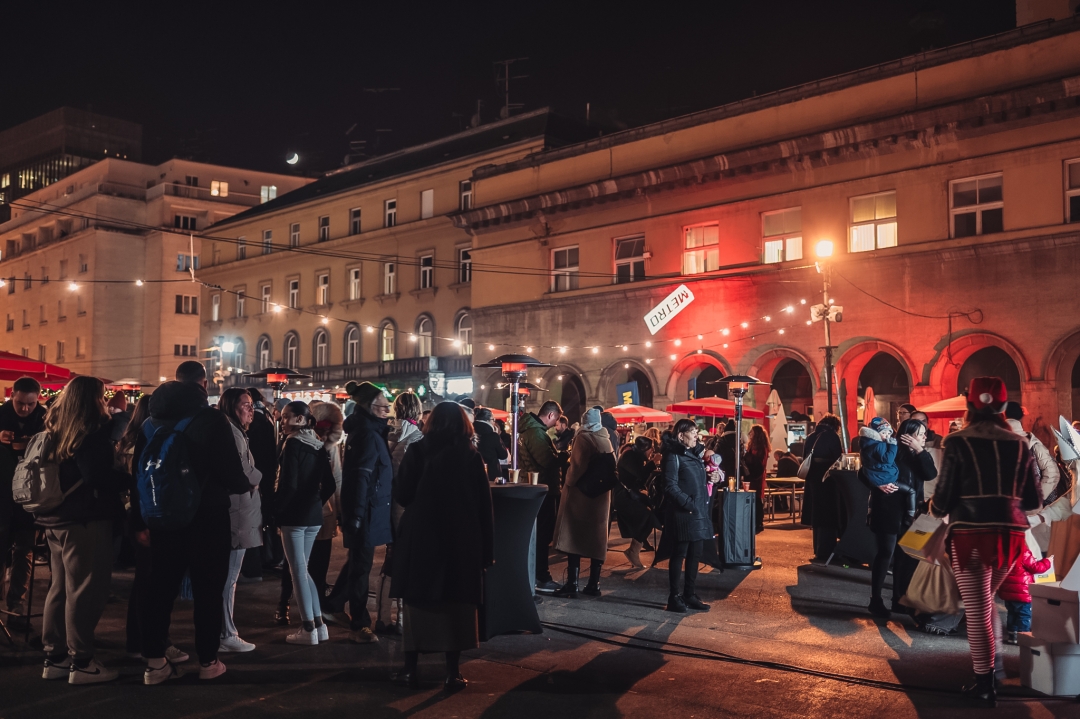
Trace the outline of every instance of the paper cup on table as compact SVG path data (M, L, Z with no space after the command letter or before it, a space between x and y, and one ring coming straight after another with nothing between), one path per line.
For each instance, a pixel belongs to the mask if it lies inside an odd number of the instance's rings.
M539 481L539 472L529 472L528 474L529 480L530 485L538 485Z
M516 469L510 469L510 483L519 483L520 470Z
M743 482L741 483L742 489L742 491L747 492L751 491L750 490L750 483L748 482Z

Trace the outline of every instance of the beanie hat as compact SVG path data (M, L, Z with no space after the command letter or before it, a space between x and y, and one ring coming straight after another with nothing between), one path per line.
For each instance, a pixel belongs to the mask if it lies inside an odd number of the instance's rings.
M376 397L383 393L382 389L369 382L358 383L351 381L345 385L345 391L354 399L357 405L367 411Z
M1024 414L1024 408L1017 402L1010 401L1005 405L1004 414L1007 420L1018 420L1022 421Z
M887 420L881 417L875 417L869 422L869 427L876 432L880 432L881 428L884 426L889 426Z
M976 377L971 380L967 397L968 403L972 405L976 411L983 411L989 409L997 413L1003 412L1007 399L1007 392L1004 382L998 377Z
M128 407L128 400L126 396L123 392L117 392L108 402L107 406L111 408L115 408L120 412L126 412Z

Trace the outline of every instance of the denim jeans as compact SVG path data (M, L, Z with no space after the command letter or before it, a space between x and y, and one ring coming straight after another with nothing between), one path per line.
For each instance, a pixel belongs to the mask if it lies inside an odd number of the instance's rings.
M1007 610L1006 631L1025 632L1030 631L1032 606L1031 602L1023 602L1010 600L1006 600L1005 605Z
M300 612L302 621L313 621L314 617L322 615L318 590L308 571L308 563L314 542L321 526L281 526L282 542L293 582L295 595Z
M221 636L223 640L237 637L238 633L234 621L234 615L235 593L237 581L240 574L246 552L245 548L231 550L229 572L223 594L223 624Z

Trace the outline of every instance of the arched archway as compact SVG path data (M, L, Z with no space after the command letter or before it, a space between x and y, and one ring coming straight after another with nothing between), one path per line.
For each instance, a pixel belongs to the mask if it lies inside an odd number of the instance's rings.
M867 424L871 418L879 416L887 419L891 424L895 425L896 412L901 404L909 403L910 397L910 387L907 371L895 357L885 352L878 352L867 362L860 373L857 385L857 403L865 397L867 388L872 388L874 393L874 407L863 407L862 423Z
M626 359L612 364L603 370L598 386L599 400L605 407L624 403L618 394L617 387L622 384L637 382L638 401L642 406L653 407L655 379L650 368L636 360Z
M726 396L726 388L718 384L707 384L712 381L732 374L731 365L722 357L710 351L688 355L677 361L666 384L666 395L673 402L680 402L690 398L691 379L695 386L694 397L715 396ZM701 394L704 390L709 394ZM703 373L705 378L701 379Z
M1080 332L1072 332L1057 344L1047 358L1042 375L1050 387L1054 389L1056 396L1056 411L1048 418L1050 424L1055 424L1057 414L1072 419L1080 419L1080 387L1078 374L1080 365Z
M973 378L982 376L997 377L1004 381L1010 401L1021 402L1021 375L1019 367L1010 355L999 347L992 346L980 349L972 353L962 364L957 375L956 393L960 394L967 390Z
M945 337L938 346L940 350L930 366L924 369L924 378L928 378L930 384L941 389L942 398L954 397L960 385L959 374L968 359L981 350L992 347L1000 350L1009 357L1018 373L1018 388L1031 379L1030 367L1024 355L1013 345L1002 337L987 333L970 333L955 338L950 344Z
M777 391L786 413L790 416L796 413L809 416L813 413L814 395L814 385L813 378L805 365L800 361L793 359L784 359L777 365L775 370L772 374L772 389Z
M903 369L908 390L914 385L913 379L915 375L912 364L905 354L896 346L879 340L867 338L857 338L843 343L838 347L835 374L837 381L836 393L843 391L844 403L843 409L846 431L849 437L855 437L858 431L858 406L860 394L860 379L868 364L881 354L889 356ZM883 364L886 360L877 360ZM838 407L838 403L833 404Z
M549 391L540 396L542 401L551 400L558 402L571 423L579 421L581 416L588 407L588 399L591 389L586 378L578 367L566 364L560 364L546 369L541 376L537 378L537 383Z

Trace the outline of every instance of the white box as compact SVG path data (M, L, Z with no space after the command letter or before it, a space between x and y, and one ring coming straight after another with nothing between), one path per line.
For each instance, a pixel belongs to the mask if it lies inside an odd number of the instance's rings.
M1061 643L1080 644L1080 594L1076 591L1064 589L1054 582L1053 584L1032 584L1028 586L1032 599L1032 614L1031 633L1034 638L1050 643Z
M1021 685L1045 694L1055 696L1073 696L1080 695L1080 644L1064 643L1050 643L1025 634L1019 634Z

